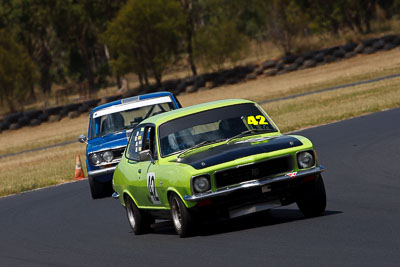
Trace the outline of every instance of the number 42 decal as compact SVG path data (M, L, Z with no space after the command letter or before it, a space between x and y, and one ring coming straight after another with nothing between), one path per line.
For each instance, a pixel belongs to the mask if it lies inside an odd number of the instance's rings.
M161 204L161 202L158 195L155 185L155 173L153 172L151 172L147 174L147 186L150 194L150 198L154 205L155 204Z
M256 125L266 125L269 123L265 121L267 120L266 119L265 117L261 115L256 115L258 116L248 116L247 121L247 122L250 126L251 124Z

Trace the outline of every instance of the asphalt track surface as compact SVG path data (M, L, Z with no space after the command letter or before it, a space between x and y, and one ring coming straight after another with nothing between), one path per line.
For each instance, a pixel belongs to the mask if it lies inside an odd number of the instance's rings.
M0 266L157 266L268 266L400 266L400 177L399 173L400 149L400 109L390 110L297 132L312 139L317 148L320 161L327 169L324 176L328 199L326 215L306 220L294 205L273 210L264 216L254 216L203 226L198 235L183 240L175 234L170 222L156 223L154 233L135 237L129 228L124 209L113 199L91 200L87 180L8 197L0 198Z

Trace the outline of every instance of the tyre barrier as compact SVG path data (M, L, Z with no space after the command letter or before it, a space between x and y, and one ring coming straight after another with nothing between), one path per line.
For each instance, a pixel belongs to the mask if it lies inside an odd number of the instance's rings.
M11 123L9 127L10 130L16 130L22 127L18 124L20 123L15 122L17 123Z
M279 59L272 59L266 60L258 64L251 64L244 66L239 66L231 69L184 78L164 81L161 87L154 84L147 88L137 88L122 95L121 94L85 101L81 103L76 103L63 106L58 106L47 108L43 110L36 110L6 114L0 120L0 132L9 129L18 129L25 126L35 126L46 121L58 121L64 116L75 117L82 113L86 112L98 105L101 102L111 102L119 99L145 93L154 92L164 90L172 92L178 95L184 92L194 92L198 90L209 89L226 84L234 84L242 81L253 80L262 75L268 77L282 74L298 70L315 67L339 60L351 58L359 54L371 54L381 50L388 51L400 45L400 36L391 34L383 36L379 38L369 38L358 43L352 42L339 46L335 46L313 51L306 52L299 55L287 55Z
M9 124L11 124L17 122L19 118L22 114L21 112L15 112L17 113L5 114L3 117L6 122L7 120Z
M309 68L316 67L317 63L317 61L312 58L313 59L306 60L303 64L303 65L305 68Z
M286 55L288 56L284 56L282 59L282 62L285 64L291 64L295 62L295 60L299 57L295 55Z
M357 55L357 53L353 51L354 52L349 52L345 54L344 58L348 59L349 58L353 57Z
M299 66L303 64L305 59L303 56L299 56L295 61L294 63L298 64Z
M42 121L40 119L36 118L32 119L29 123L29 126L36 126L40 125Z
M316 54L313 58L316 62L322 62L324 60L325 54L326 53L320 52Z
M25 116L21 116L18 120L17 122L20 126L21 127L28 125L30 120L29 119L29 118Z
M277 65L277 61L275 60L266 60L268 61L264 61L261 65L265 71L266 68L267 69L275 67Z
M370 47L366 47L363 51L364 54L371 54L376 52L377 50L378 49L372 46L368 46Z
M340 47L347 52L351 52L354 51L354 50L357 46L357 44L353 42L349 43L348 43Z
M303 53L302 56L304 59L304 60L308 60L313 58L317 53L316 51L311 51L309 52Z
M337 49L333 51L333 55L331 56L334 56L336 58L344 58L346 53L346 50L341 47L337 48Z

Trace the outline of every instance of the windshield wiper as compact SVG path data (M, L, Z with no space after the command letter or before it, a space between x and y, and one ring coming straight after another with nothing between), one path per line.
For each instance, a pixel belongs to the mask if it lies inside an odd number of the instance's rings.
M116 133L121 132L128 129L134 128L136 125L135 126L129 125L127 126L125 126L122 128L112 131L102 134L101 137L103 138L107 135Z
M218 140L210 141L206 140L204 141L199 143L187 149L186 149L180 153L178 154L177 158L180 158L181 156L189 151L199 147L203 146L207 144L210 144L222 141L223 140Z
M266 132L271 132L271 130L265 129L250 129L252 130L247 130L240 133L234 136L227 139L226 140L226 144L227 144L231 141L233 140L241 137L251 133Z

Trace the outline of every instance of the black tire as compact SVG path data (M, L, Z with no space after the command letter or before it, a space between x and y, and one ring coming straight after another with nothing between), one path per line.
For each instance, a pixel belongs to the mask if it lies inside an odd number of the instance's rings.
M342 50L343 48L346 52L350 52L354 51L354 50L357 46L357 44L353 42L349 43L348 43L342 46Z
M323 180L321 175L319 175L316 180L307 182L302 185L298 191L296 197L296 202L298 207L305 217L313 217L321 215L324 213L326 206L326 194L324 185Z
M324 59L324 60L325 63L329 63L333 62L337 60L335 56L331 55L327 55Z
M274 69L272 69L270 70L266 72L265 71L265 76L275 76L278 72L278 70Z
M322 62L324 59L325 54L321 52L320 52L316 54L313 58L315 62Z
M154 219L140 210L129 196L126 196L125 199L126 209L128 221L134 234L137 235L143 234L147 233L151 231L151 224L154 223Z
M336 49L333 53L333 56L337 58L343 58L345 56L346 52L344 49L340 48Z
M295 60L299 57L296 55L287 55L283 57L282 58L282 62L285 64L291 64L295 62Z
M16 130L22 127L21 126L20 124L16 122L17 123L11 123L9 127L10 130Z
M319 51L309 51L311 52L307 52L302 55L302 57L305 59L303 60L308 60L313 58L318 52Z
M373 43L372 47L376 48L378 50L382 49L385 45L385 42L382 40L377 40L377 41Z
M353 57L357 55L357 53L355 52L350 52L346 53L344 57L347 59Z
M184 204L180 198L176 194L172 193L169 197L169 201L171 212L172 219L174 226L175 229L177 233L181 238L186 237L187 237L193 234L194 226L193 218Z
M109 197L112 195L113 191L112 186L112 181L103 183L96 181L93 177L89 176L88 178L90 187L91 194L93 199L97 199L102 198Z
M392 49L396 46L392 43L387 43L383 48L383 50L387 51Z
M277 65L277 61L275 60L268 60L262 63L262 68L263 66L264 70L266 69L275 67Z
M295 63L294 63L292 64L291 64L285 67L285 70L288 72L295 71L299 68L299 64Z
M25 116L21 116L18 120L19 121L17 121L20 126L22 127L28 125L30 120L29 118Z
M379 40L378 38L369 38L371 39L363 40L362 43L364 46L372 46L375 42Z
M355 48L354 52L359 53L363 53L363 52L366 47L364 44L360 44Z
M309 68L317 66L316 65L316 61L312 59L308 59L310 60L306 60L303 65L305 68Z
M364 49L363 52L365 54L371 54L376 52L378 50L374 47L368 47Z
M29 123L29 126L37 126L41 124L41 120L36 118L32 119Z

